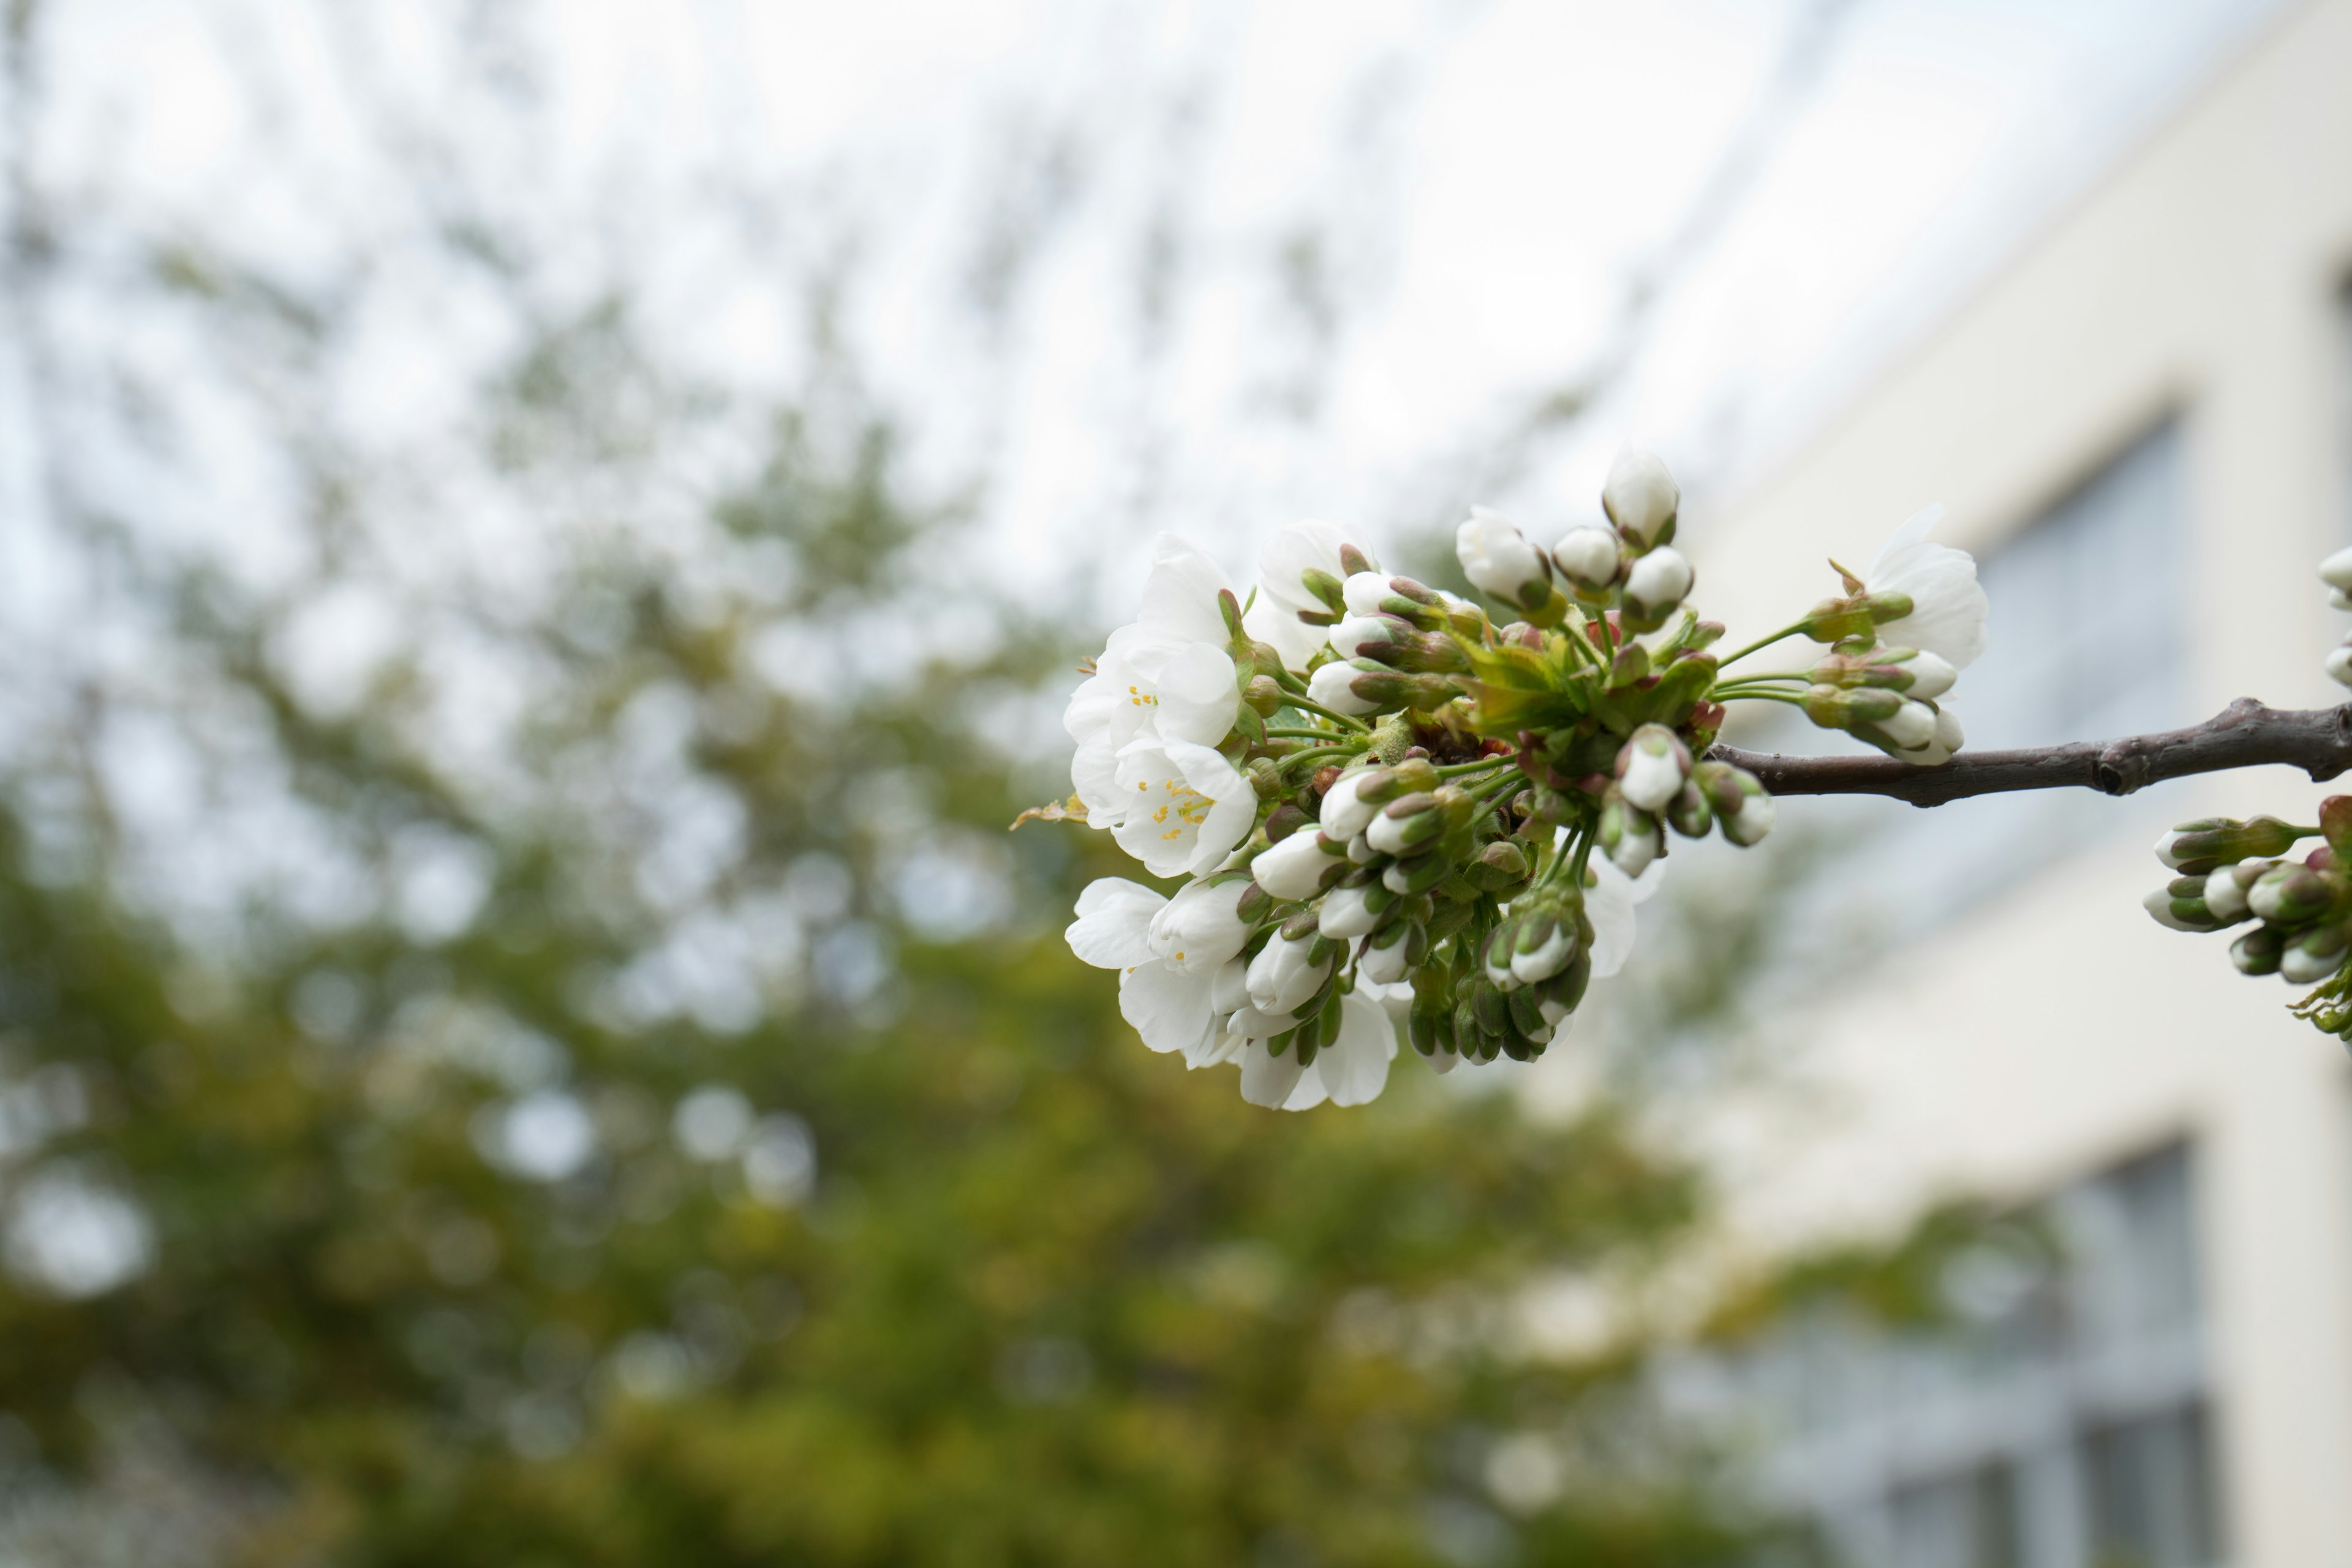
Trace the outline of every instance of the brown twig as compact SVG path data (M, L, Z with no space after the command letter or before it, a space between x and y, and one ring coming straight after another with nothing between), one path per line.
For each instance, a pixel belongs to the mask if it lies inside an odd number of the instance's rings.
M2165 779L2276 763L2303 768L2315 782L2334 778L2352 766L2352 704L2308 710L2276 710L2244 697L2203 723L2172 731L2032 749L1961 752L1941 766L1919 767L1888 757L1802 757L1748 752L1718 744L1707 754L1749 771L1774 795L1869 794L1891 796L1924 807L1981 795L2076 786L2120 796Z

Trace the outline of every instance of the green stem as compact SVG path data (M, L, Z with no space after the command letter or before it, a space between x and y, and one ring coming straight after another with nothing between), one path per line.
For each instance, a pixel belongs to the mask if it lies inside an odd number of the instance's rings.
M1269 737L1332 740L1347 739L1326 729L1269 727L1265 731Z
M1725 657L1718 661L1718 668L1726 668L1742 658L1797 634L1803 629L1805 622L1800 621L1765 637Z
M1318 714L1332 720L1345 728L1360 734L1369 734L1370 728L1356 719L1323 707L1301 696L1294 694L1288 697L1286 705L1301 710Z
M1313 747L1275 759L1280 766L1286 767L1302 761L1332 756L1353 756L1360 754L1360 749L1348 746Z
M1718 688L1714 695L1719 700L1769 700L1803 708L1805 700L1800 695L1764 690L1737 690L1727 693Z
M1514 759L1507 756L1487 756L1473 762L1438 766L1433 771L1442 778L1497 767L1514 766Z
M1583 888L1583 879L1591 848L1597 840L1597 820L1586 825L1579 833L1571 870L1572 885L1580 893Z

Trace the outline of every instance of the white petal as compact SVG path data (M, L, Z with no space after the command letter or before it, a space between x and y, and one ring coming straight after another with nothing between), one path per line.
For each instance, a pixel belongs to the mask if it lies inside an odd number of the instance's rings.
M1281 1108L1299 1084L1303 1074L1295 1052L1287 1052L1280 1059L1273 1057L1263 1040L1253 1040L1241 1055L1241 1093L1247 1102L1268 1108Z
M1636 931L1635 907L1654 895L1663 881L1663 862L1655 862L1638 879L1628 879L1604 858L1596 857L1591 864L1596 880L1587 892L1586 910L1595 930L1591 952L1593 978L1605 978L1619 972L1633 950Z
M1099 739L1082 744L1072 760L1073 788L1088 809L1088 825L1106 829L1116 828L1124 817L1128 795L1118 788L1118 760L1116 748L1107 740Z
M1232 731L1239 702L1234 659L1220 647L1207 643L1192 643L1167 663L1160 674L1154 721L1161 736L1213 747Z
M1328 637L1328 627L1306 624L1297 619L1296 608L1273 597L1262 585L1259 595L1244 616L1244 628L1253 638L1271 646L1288 668L1302 670Z
M1318 1072L1311 1068L1301 1074L1291 1092L1282 1102L1280 1109L1288 1111L1305 1111L1322 1104L1328 1097L1328 1090ZM1317 1067L1321 1063L1318 1056Z
M1131 968L1120 977L1119 1004L1122 1016L1137 1029L1147 1047L1157 1052L1193 1052L1206 1048L1215 1023L1210 1006L1209 977L1181 974L1161 963L1150 962Z
M1139 622L1148 630L1181 642L1223 643L1227 635L1216 596L1227 585L1223 574L1213 560L1176 534L1164 531L1156 537L1153 565L1145 587Z
M1397 1050L1395 1029L1385 1010L1371 998L1352 994L1341 998L1339 1036L1319 1053L1311 1069L1319 1076L1333 1102L1341 1106L1361 1105L1377 1097L1384 1087L1390 1063Z
M1078 918L1065 932L1073 952L1083 962L1097 967L1127 969L1150 961L1149 933L1152 918L1168 900L1153 890L1123 879L1107 878L1091 882L1080 894L1074 910Z

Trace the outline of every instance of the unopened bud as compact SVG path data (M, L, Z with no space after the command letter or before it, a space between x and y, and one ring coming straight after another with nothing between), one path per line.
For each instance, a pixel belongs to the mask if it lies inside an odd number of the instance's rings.
M1681 836L1693 838L1704 837L1713 826L1714 813L1708 795L1694 784L1686 782L1666 806L1664 815L1668 824Z
M2345 931L2338 925L2323 925L2298 937L2285 945L2281 956L2280 975L2293 984L2311 984L2325 980L2343 965L2347 943Z
M2284 934L2270 926L2258 926L2243 934L2231 944L2231 960L2242 973L2252 976L2266 975L2279 972L2284 947Z
M1371 898L1376 892L1392 903L1395 896L1376 881L1366 887L1340 887L1327 893L1319 907L1318 928L1320 934L1337 940L1349 940L1371 933L1380 924L1381 912L1372 906Z
M2263 815L2242 822L2225 818L2203 818L2177 826L2157 840L2156 852L2164 864L2188 875L2209 871L2217 866L2252 858L2267 858L2282 855L2294 845L2298 837L2289 826L2273 817Z
M1553 549L1553 562L1580 595L1602 596L1614 584L1620 572L1622 549L1618 537L1607 529L1585 523L1569 531Z
M1517 846L1506 839L1498 839L1486 846L1476 859L1464 868L1464 874L1480 892L1501 893L1527 878L1529 868L1526 856Z
M1618 752L1613 769L1625 800L1646 813L1658 814L1680 793L1692 765L1688 750L1672 731L1655 722L1639 726Z
M1372 768L1345 772L1323 793L1318 817L1326 835L1345 841L1364 831L1378 811L1377 796L1368 797L1364 792L1383 787L1391 782L1391 776L1385 769Z
M2158 922L2172 930L2187 931L2205 931L2216 929L2218 923L2210 915L2201 899L2175 897L2168 889L2158 889L2149 893L2143 900L2144 907Z
M2274 867L2256 879L2248 894L2249 910L2262 919L2289 925L2299 924L2326 913L2336 900L2337 878L2291 863Z
M1366 833L1375 851L1401 856L1434 838L1444 831L1444 822L1435 808L1438 803L1433 794L1414 794L1391 802L1372 819Z
M1345 659L1369 658L1379 659L1391 646L1403 642L1414 635L1414 628L1406 621L1382 614L1347 616L1330 629L1329 643Z
M1402 703L1384 700L1384 694L1395 679L1394 673L1369 661L1361 659L1324 665L1314 672L1308 682L1309 699L1325 709L1353 717L1368 715Z
M1627 447L1617 454L1603 487L1602 505L1611 521L1642 549L1646 550L1671 538L1679 508L1680 490L1662 460L1654 454Z
M1688 561L1671 546L1660 546L1636 561L1627 574L1623 591L1628 608L1638 611L1641 619L1658 625L1690 593L1696 576Z
M1258 855L1249 865L1252 875L1261 888L1278 899L1286 900L1308 899L1338 879L1347 869L1344 841L1335 841L1319 832L1301 831L1290 835Z
M2352 687L2352 638L2332 650L2324 660L2323 668L2327 675L2340 685Z
M1457 558L1472 584L1486 593L1527 609L1543 605L1551 598L1549 561L1501 514L1475 506L1457 529L1455 542Z
M2332 588L2344 593L2352 594L2352 546L2335 552L2322 561L2318 569L2319 577Z
M1662 843L1655 818L1622 798L1612 798L1604 805L1599 821L1598 841L1613 864L1629 877L1638 877L1658 855Z
M2203 879L2201 896L2208 910L2220 923L2230 924L2247 917L2251 911L2247 893L2253 881L2267 867L2265 862L2245 861L2216 868Z
M1555 912L1539 912L1522 919L1517 926L1508 962L1512 975L1522 984L1532 984L1550 978L1573 960L1579 950L1579 935L1573 915L1564 921Z
M1752 847L1769 834L1775 821L1775 802L1754 774L1730 764L1714 761L1703 761L1693 769L1693 782L1706 795L1727 838L1742 847Z
M1410 896L1426 892L1437 886L1449 874L1450 865L1444 854L1433 851L1412 858L1399 859L1382 873L1382 883L1398 895Z

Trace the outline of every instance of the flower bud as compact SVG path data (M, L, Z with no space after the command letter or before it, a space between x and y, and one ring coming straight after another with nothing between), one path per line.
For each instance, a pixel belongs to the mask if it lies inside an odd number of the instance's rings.
M1651 815L1662 811L1681 791L1692 764L1688 750L1672 731L1655 722L1641 725L1619 750L1613 769L1625 800Z
M1708 795L1692 783L1686 782L1664 809L1664 815L1668 824L1681 836L1693 838L1704 837L1711 828L1714 819L1713 808Z
M1326 605L1333 619L1344 614L1345 606L1341 579L1320 568L1309 566L1298 574L1301 585Z
M1391 855L1403 855L1432 840L1444 831L1444 820L1435 809L1437 803L1434 794L1416 794L1393 800L1374 817L1366 833L1374 850Z
M2216 929L2217 923L2211 917L2201 899L2175 897L2168 889L2160 889L2150 892L2143 900L2143 906L2157 921L2169 929L2185 931L2205 931Z
M2343 965L2347 948L2347 935L2340 926L2327 925L2313 929L2286 944L2281 955L2280 973L2289 984L2312 984L2325 980Z
M2209 911L2221 924L2234 923L2251 913L2247 893L2252 882L2268 866L2264 862L2244 861L2215 868L2204 879L2201 897Z
M1575 958L1580 945L1573 912L1564 920L1557 912L1540 911L1522 919L1517 925L1509 958L1510 972L1520 984L1532 984L1551 978Z
M1898 750L1907 752L1923 750L1936 742L1936 710L1920 701L1906 700L1888 719L1878 721L1877 727L1893 742Z
M1464 868L1464 876L1482 893L1499 893L1526 879L1529 868L1526 856L1517 845L1507 839L1497 839L1486 845L1476 859Z
M2244 975L2258 976L2277 973L2281 966L2284 945L2284 934L2273 927L2259 926L2242 934L2231 945L2231 955L2233 963Z
M1615 584L1621 566L1621 544L1616 535L1607 529L1587 524L1570 529L1553 549L1553 561L1568 582L1581 595L1602 595Z
M1384 705L1371 685L1360 693L1355 683L1360 680L1370 681L1373 677L1391 674L1365 660L1326 664L1312 674L1308 685L1309 699L1325 709L1356 718L1380 711Z
M2327 598L2329 607L2340 611L2352 611L2352 595L2342 589L2330 588Z
M1295 1013L1316 994L1327 976L1328 964L1314 963L1311 955L1318 939L1277 935L1251 961L1245 978L1252 1004L1263 1013L1276 1015Z
M1671 537L1680 501L1679 489L1663 461L1654 454L1625 447L1616 455L1602 491L1602 506L1612 522L1644 551Z
M1393 984L1403 981L1426 952L1426 938L1421 927L1409 922L1401 922L1372 935L1365 943L1360 959L1358 973L1366 981L1381 984Z
M1408 622L1381 613L1369 616L1349 616L1334 626L1329 635L1329 643L1344 658L1378 658L1385 648L1411 638L1414 630Z
M1341 841L1351 839L1369 826L1379 809L1376 800L1364 798L1367 787L1377 790L1391 783L1393 775L1384 769L1371 768L1346 772L1324 792L1318 814L1323 833Z
M1399 859L1382 873L1381 881L1386 888L1402 896L1411 896L1426 892L1437 886L1448 874L1451 868L1445 856L1433 850L1412 858Z
M1307 900L1339 879L1347 869L1344 841L1334 840L1322 833L1303 831L1293 834L1256 856L1248 868L1258 885L1279 900Z
M1629 877L1638 877L1658 855L1662 843L1655 818L1621 798L1612 798L1604 805L1599 822L1598 841L1613 864Z
M2352 546L2335 552L2322 561L2318 569L2319 577L2333 589L2352 595Z
M2342 686L2352 687L2352 638L2332 650L2324 660L2323 668L2328 677Z
M1457 556L1470 583L1485 592L1523 607L1538 607L1551 598L1548 560L1506 518L1486 508L1474 507L1469 517L1458 526L1455 542Z
M1905 664L1914 677L1906 694L1916 700L1933 700L1948 692L1956 682L1958 672L1949 662L1933 652L1919 649Z
M1478 950L1479 972L1486 983L1507 994L1520 984L1510 970L1516 921L1507 918L1490 932Z
M1685 599L1693 585L1694 573L1687 560L1670 546L1661 546L1636 561L1627 574L1623 595L1629 606L1640 609L1643 618L1660 620Z
M2248 905L2252 913L2264 920L2290 925L2299 924L2325 914L2335 901L2337 879L2289 862L2274 867L2259 876L2248 891Z
M1363 887L1344 887L1333 889L1325 896L1320 906L1318 930L1325 936L1337 940L1348 940L1369 934L1380 926L1383 910L1393 903L1396 896L1377 881ZM1377 908L1372 901L1376 894L1383 900Z
M2188 875L2211 870L2214 867L2251 858L2266 858L2283 855L2298 838L2290 826L2273 816L2263 816L2242 822L2225 818L2204 818L2179 825L2158 838L2155 850L2164 864Z
M1693 782L1706 795L1727 838L1742 847L1752 847L1769 834L1776 818L1773 799L1751 773L1722 762L1702 761L1693 770Z

